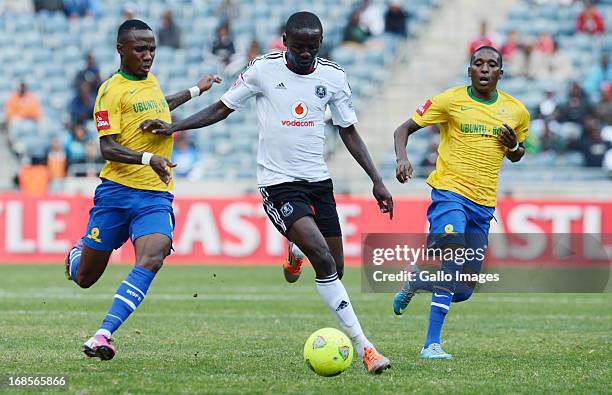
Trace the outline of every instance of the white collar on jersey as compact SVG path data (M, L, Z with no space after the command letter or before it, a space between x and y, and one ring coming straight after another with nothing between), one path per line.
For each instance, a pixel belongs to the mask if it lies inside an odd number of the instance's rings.
M313 65L312 70L309 74L315 71L318 65L318 56L315 56L315 60ZM286 55L286 51L283 51L283 59L286 66L291 70L288 65Z

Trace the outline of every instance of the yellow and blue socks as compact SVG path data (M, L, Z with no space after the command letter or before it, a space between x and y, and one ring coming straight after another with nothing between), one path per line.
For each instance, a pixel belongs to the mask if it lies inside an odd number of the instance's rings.
M114 300L106 316L103 321L100 330L96 331L96 335L103 335L108 338L126 321L129 316L140 304L144 299L151 283L155 277L155 273L142 267L135 266L132 271L120 285L114 297Z

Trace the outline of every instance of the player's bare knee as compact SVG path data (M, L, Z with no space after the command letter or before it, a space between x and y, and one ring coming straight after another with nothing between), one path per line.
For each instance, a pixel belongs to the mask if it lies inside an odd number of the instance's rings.
M156 273L161 269L163 265L164 255L162 254L158 254L154 255L149 255L145 256L140 260L136 262L136 266L139 266L144 268L155 273Z
M336 265L332 255L327 247L318 247L312 250L311 256L308 257L315 270L317 277L323 277L331 275L337 272Z
M89 288L98 280L96 279L89 278L85 275L81 274L77 272L75 277L75 281L78 286L85 289Z

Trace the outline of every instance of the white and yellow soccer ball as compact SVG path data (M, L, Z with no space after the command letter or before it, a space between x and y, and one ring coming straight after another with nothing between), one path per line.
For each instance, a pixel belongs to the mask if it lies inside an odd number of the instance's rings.
M342 332L334 328L324 328L316 331L310 335L304 346L304 360L309 368L319 375L328 377L338 375L347 369L350 365L353 359L353 346L349 338Z

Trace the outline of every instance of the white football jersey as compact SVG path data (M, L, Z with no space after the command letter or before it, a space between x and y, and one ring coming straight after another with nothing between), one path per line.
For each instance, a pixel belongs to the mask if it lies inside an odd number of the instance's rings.
M295 74L287 66L284 52L267 54L253 60L229 90L221 97L221 101L230 109L241 110L249 97L256 96L256 101L259 133L258 161L257 177L259 186L267 186L301 180L311 182L329 179L330 175L324 159L325 136L324 131L326 106L329 105L333 123L341 127L347 127L356 123L357 119L351 100L351 90L344 71L339 65L322 58L316 58L313 73L305 75Z

